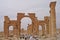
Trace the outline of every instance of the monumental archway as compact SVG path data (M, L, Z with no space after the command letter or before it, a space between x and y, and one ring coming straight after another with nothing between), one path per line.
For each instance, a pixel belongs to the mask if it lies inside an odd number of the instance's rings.
M47 26L47 32L49 32L49 27L48 29L49 25L49 17L47 16L44 17L44 20L37 20L37 17L35 17L35 13L29 13L29 15L28 16L23 13L18 13L17 16L17 20L11 20L7 17L9 16L5 16L4 27L5 25L4 30L4 32L6 36L9 36L9 32L8 29L9 31L9 26L13 26L13 31L14 35L20 36L21 28L21 19L25 17L29 17L32 21L32 24L30 26L28 23L28 27L27 31L28 29L28 34L37 35L38 35L39 31L38 27L39 28L38 26L41 25L42 27L42 32L44 36L45 34L45 23Z
M25 13L18 13L17 16L17 20L10 20L8 16L4 16L4 31L5 37L8 37L9 35L9 26L13 26L13 31L14 35L20 36L21 26L21 19L24 17L28 17L32 20L32 24L30 26L29 24L28 31L30 31L32 31L28 33L30 34L31 32L36 35L37 33L38 35L38 25L41 25L42 27L42 31L44 36L45 34L45 30L44 32L45 28L46 25L46 33L49 34L51 35L49 36L56 36L56 16L55 12L56 14L55 10L56 2L51 2L50 5L50 9L49 13L50 11L50 16L49 17L47 16L44 17L44 20L38 20L36 16L35 18L35 13L29 13L28 12L29 16L25 15ZM30 30L30 29L31 29L32 30Z
M25 15L25 13L18 13L17 20L18 21L18 27L21 28L21 25L20 24L21 24L21 20L23 17L29 17L32 20L32 24L33 24L33 30L34 30L33 32L35 33L37 33L37 31L35 31L37 25L37 21L35 16L35 13L28 13L29 14L29 16ZM20 32L20 29L19 29L19 32ZM19 34L21 34L19 33ZM35 32L34 31L35 31Z

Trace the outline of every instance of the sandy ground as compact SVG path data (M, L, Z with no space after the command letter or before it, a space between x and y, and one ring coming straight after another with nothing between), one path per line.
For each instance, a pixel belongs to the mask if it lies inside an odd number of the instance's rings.
M57 37L48 38L50 37L47 38L45 37L40 37L39 40L60 40L60 34L58 34ZM2 36L0 36L0 40L26 40L22 38L20 39L21 38L12 37L14 38L9 37L9 39L6 39Z
M60 40L60 33L57 32L57 36L55 37L49 37L41 36L37 39L40 40ZM0 35L0 40L25 40L25 38L23 39L22 37L21 39L16 37L9 37L8 39L4 39L6 38L1 34ZM29 40L28 38L27 40Z

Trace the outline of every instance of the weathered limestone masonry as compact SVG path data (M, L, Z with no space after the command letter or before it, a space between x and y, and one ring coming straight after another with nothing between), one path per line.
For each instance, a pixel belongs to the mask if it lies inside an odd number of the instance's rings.
M44 18L45 20L46 30L46 34L49 34L49 19L50 21L49 16L45 16Z
M42 27L42 35L45 35L45 23L46 25L50 24L47 22L49 22L48 19L49 21L48 17L45 17L45 20L37 20L37 17L35 17L35 13L29 13L29 16L24 15L24 13L18 13L17 16L17 20L11 20L7 17L9 16L4 16L5 21L4 22L4 32L6 37L10 36L9 35L9 26L13 26L13 31L15 36L16 35L18 38L20 36L21 28L21 20L23 17L27 17L31 18L32 22L32 24L28 26L28 34L31 34L38 35L39 31L39 25L43 26ZM46 30L47 29L46 33L47 32L48 34L49 30L48 32L49 29L49 26L47 26Z
M28 25L27 29L27 33L30 34L35 35L39 35L39 25L43 26L42 27L42 35L50 34L50 36L56 36L56 21L55 8L56 2L51 2L50 5L50 16L46 16L45 15L44 20L38 20L36 16L35 18L35 13L27 13L30 15L25 15L25 13L17 13L17 20L10 20L8 16L4 16L4 34L7 39L9 35L9 26L13 26L13 32L14 34L12 35L19 37L20 37L21 29L21 19L25 17L28 17L32 20L32 24L30 25Z
M14 35L18 35L18 31L17 22L16 20L11 20L7 17L9 16L4 16L5 19L4 24L4 29L5 37L8 37L9 35L9 26L13 25L11 26L13 26Z
M56 14L55 10L56 2L51 2L50 5L50 30L51 34L50 32L51 36L56 36Z
M32 26L33 27L32 23L31 26L30 24L27 28L29 29L27 29L27 33L30 35L31 34L32 36L33 30Z

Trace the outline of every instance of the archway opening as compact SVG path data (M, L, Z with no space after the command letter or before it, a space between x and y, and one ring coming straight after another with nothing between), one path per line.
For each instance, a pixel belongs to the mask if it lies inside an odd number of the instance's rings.
M29 17L25 17L21 19L21 34L27 34L27 31L28 27L31 23L32 25L32 21ZM28 25L28 24L29 24L29 25Z
M13 36L13 26L9 26L9 36Z
M42 35L42 26L40 24L38 28L39 28L39 35Z

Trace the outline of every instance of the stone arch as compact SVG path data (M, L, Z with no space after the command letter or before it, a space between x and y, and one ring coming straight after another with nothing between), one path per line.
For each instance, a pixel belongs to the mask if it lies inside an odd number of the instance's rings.
M28 17L23 17L21 20L21 34L29 34L27 33L28 29L28 27L31 23L32 25L32 20Z
M45 35L45 24L44 20L39 20L38 23L38 25L41 25L42 29L42 35ZM38 28L39 28L39 27L38 26Z
M25 15L25 13L18 13L17 16L17 20L19 31L19 35L20 35L21 23L21 19L24 17L28 17L32 20L33 28L33 34L38 32L34 30L37 28L35 28L37 25L37 21L35 15L35 13L29 13L29 16ZM34 31L35 31L35 32L34 33Z
M13 26L13 31L14 35L18 35L18 31L17 22L16 20L10 20L8 17L8 16L3 17L5 18L4 25L4 33L6 38L8 38L9 34L9 26Z
M21 28L23 28L22 24L24 24L24 25L27 24L27 26L30 26L28 24L32 24L32 20L28 17L25 17L21 19ZM26 29L24 30L27 30L27 27L25 27ZM24 22L25 22L25 23L24 23Z

